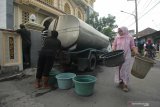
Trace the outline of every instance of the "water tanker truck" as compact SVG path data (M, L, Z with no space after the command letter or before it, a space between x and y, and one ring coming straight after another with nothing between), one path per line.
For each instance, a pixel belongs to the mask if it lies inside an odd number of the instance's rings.
M59 33L58 38L61 42L63 50L58 56L57 56L60 62L63 62L63 64L73 64L77 65L79 70L82 71L87 69L88 70L94 70L99 61L100 61L99 56L101 54L112 51L111 50L111 46L109 41L109 37L101 33L83 21L74 16L70 15L61 15L63 16L59 16L58 19L52 21L49 27L48 31L50 31L54 29L56 29L58 32Z

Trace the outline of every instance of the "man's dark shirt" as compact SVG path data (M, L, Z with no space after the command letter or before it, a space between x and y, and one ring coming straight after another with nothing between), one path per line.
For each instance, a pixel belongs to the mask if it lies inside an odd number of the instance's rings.
M22 39L22 44L23 48L31 46L31 34L29 30L28 32L28 30L24 28L25 29L19 29L15 31L20 34Z
M60 40L56 39L58 38L51 37L47 37L45 40L44 46L42 48L41 53L42 53L46 54L44 55L55 56L56 52L61 49L61 44Z

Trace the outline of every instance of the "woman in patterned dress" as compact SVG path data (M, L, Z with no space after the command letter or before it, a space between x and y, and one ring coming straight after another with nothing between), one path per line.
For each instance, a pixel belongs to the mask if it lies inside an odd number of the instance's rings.
M125 61L120 67L119 65L119 70L115 72L115 82L118 83L119 83L119 85L122 89L123 91L128 92L128 87L129 77L131 70L131 63L132 65L131 60L132 62L131 57L131 51L132 49L134 53L137 54L138 54L138 51L136 47L134 42L134 38L130 35L128 29L125 27L121 27L119 28L118 29L118 34L115 38L114 43L113 41L112 47L113 51L118 50L124 50L124 53Z

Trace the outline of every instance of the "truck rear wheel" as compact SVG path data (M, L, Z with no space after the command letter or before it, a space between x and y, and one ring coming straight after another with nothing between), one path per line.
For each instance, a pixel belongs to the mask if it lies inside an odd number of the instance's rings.
M89 65L88 69L89 71L93 71L95 69L96 65L96 57L93 53L90 57L89 61Z

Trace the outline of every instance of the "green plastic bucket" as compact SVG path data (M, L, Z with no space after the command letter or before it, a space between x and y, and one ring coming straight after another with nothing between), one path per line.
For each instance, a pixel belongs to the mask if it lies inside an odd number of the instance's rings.
M57 75L56 76L57 81L58 85L58 88L63 89L69 89L73 87L73 83L72 79L77 75L73 73L61 73Z
M55 76L61 73L62 73L62 72L56 69L55 69L51 70L51 72L49 74L49 84L54 87L57 87L57 80Z
M87 75L79 75L75 77L74 76L73 80L75 87L75 92L79 95L84 96L88 96L93 94L95 82L96 82L96 77L95 76Z

